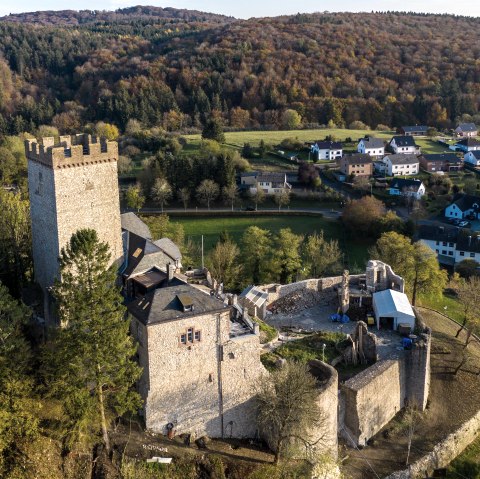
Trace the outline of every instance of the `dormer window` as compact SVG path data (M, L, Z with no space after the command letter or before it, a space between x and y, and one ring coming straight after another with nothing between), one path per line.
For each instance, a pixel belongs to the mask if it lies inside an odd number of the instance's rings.
M183 312L193 312L194 310L194 306L192 298L188 295L184 294L179 294L181 295L177 295L178 300L180 303Z

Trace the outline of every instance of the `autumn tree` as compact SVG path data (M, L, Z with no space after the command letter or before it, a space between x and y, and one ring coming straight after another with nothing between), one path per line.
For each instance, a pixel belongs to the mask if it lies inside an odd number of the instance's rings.
M324 420L318 404L318 395L317 382L310 372L307 366L300 363L288 361L285 366L272 372L259 383L256 396L258 412L258 423L261 434L275 453L274 463L278 463L282 459L286 459L299 445L304 452L306 448L320 445L326 436L326 431L323 431L322 424ZM315 435L312 430L321 431Z
M343 211L342 220L348 230L364 236L374 236L377 232L377 224L380 218L385 215L386 211L385 206L381 201L372 196L366 196L358 200L353 200L348 202Z
M166 179L161 177L156 179L151 191L151 195L154 200L161 205L161 211L163 214L164 205L168 205L168 201L172 196L172 189L170 185Z
M80 440L96 442L99 432L106 450L110 452L109 418L120 416L127 412L135 412L141 404L139 395L131 388L140 375L142 371L133 360L136 350L129 332L129 321L125 319L125 308L122 304L123 300L116 282L116 265L110 266L111 260L107 243L100 242L95 230L83 229L75 233L59 255L61 279L54 284L53 293L56 300L59 321L62 327L56 330L52 342L46 350L44 358L44 376L50 394L61 400L69 422L66 448Z
M231 206L231 209L233 212L235 203L238 199L238 189L235 183L231 183L231 184L226 186L222 188L222 196L225 203L226 204Z
M208 209L210 209L210 205L212 201L213 201L218 197L219 193L219 185L212 180L206 179L201 182L196 191L196 195L199 202L206 205Z
M342 253L339 247L337 240L325 240L323 231L319 234L315 233L307 237L304 246L305 265L311 277L318 278L325 274L335 274L341 271L342 267L341 265Z
M290 190L286 188L282 188L282 189L274 194L274 200L278 207L278 211L280 211L283 206L287 206L290 202Z
M138 213L143 206L145 202L145 198L141 190L140 186L135 185L129 187L126 192L126 201L128 207L137 210Z
M275 238L274 247L275 255L274 260L277 264L279 281L283 284L289 283L295 281L298 272L302 266L300 251L300 248L303 240L303 236L296 235L288 228L280 230L278 234Z
M302 123L302 119L299 113L292 109L287 109L282 113L281 122L282 128L286 130L292 130L300 128Z
M187 208L187 207L191 197L190 189L185 187L184 187L180 189L179 189L177 193L178 198L182 203L186 212Z
M266 280L268 272L268 263L272 249L272 239L269 231L255 226L249 226L245 231L242 237L241 243L242 247L242 261L244 265L244 272L246 281L250 284L262 284Z
M98 137L104 138L108 140L117 140L119 136L119 131L117 127L113 124L107 123L101 121L95 124L95 132Z
M213 278L217 280L218 285L223 284L223 287L228 290L234 289L239 283L240 276L242 269L242 265L239 259L240 250L234 242L227 240L228 241L217 242L215 247L208 256L207 261L207 266Z
M258 205L264 202L266 197L266 195L262 188L257 183L255 187L256 188L250 188L249 193L250 198L251 198L255 205L255 211L257 211L258 207Z

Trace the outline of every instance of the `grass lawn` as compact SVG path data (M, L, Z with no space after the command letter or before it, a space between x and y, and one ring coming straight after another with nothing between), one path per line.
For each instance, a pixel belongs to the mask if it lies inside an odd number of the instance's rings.
M460 323L463 322L464 315L462 305L457 299L452 296L447 294L443 294L440 298L424 296L420 296L417 301L418 306L422 306L430 308L443 313Z
M319 217L299 216L278 216L224 217L219 216L211 217L175 217L172 213L171 220L183 225L185 232L185 236L199 242L202 234L204 238L204 247L206 253L215 245L221 232L226 230L235 241L239 242L246 228L253 225L270 231L275 235L281 228L290 228L294 233L303 235L315 232L323 231L325 238L330 239L337 239L345 254L345 265L352 270L356 268L363 269L368 256L368 248L372 245L371 241L352 240L344 237L344 232L340 222Z
M467 478L472 479L480 479L480 436L471 445L467 447L463 453L454 460L448 468L447 477L449 479Z

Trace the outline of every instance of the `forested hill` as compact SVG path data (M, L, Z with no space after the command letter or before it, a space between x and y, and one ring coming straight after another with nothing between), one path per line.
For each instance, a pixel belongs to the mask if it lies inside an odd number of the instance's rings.
M300 114L304 125L324 124L347 125L359 119L370 126L427 123L441 128L452 126L460 117L480 122L480 18L392 13L330 13L244 20L235 20L202 13L136 7L105 14L107 20L93 20L91 12L78 12L77 25L45 25L0 21L0 131L14 133L52 123L65 132L77 130L84 122L104 120L123 128L131 117L150 125L161 125L168 129L199 127L213 114L221 116L225 125L237 128L265 127L274 128L284 126L282 116L285 109L294 109Z
M0 21L5 21L21 23L31 23L43 25L52 25L57 26L72 25L76 25L101 22L116 22L138 20L140 19L149 21L161 19L179 20L188 22L197 21L203 22L222 23L234 20L232 17L193 10L155 7L151 6L136 6L112 11L96 11L88 10L76 11L72 10L54 11L41 11L13 14L4 17L0 17Z

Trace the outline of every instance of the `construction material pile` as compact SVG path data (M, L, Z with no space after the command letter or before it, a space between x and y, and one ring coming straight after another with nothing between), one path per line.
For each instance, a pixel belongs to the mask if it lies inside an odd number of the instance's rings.
M336 294L307 290L299 290L288 294L271 303L267 309L273 313L293 313L316 306L326 306L334 304L338 302Z

